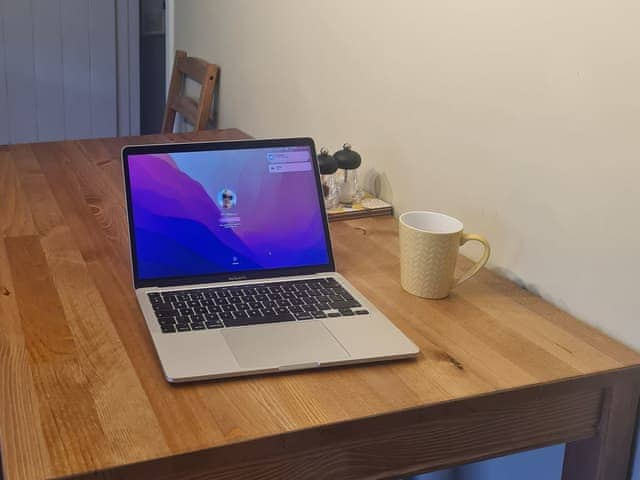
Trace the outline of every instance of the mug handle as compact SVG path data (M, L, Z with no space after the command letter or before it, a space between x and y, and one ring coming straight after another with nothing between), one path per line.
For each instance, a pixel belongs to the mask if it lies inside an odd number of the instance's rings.
M490 246L486 238L477 234L469 234L463 233L460 240L460 245L464 245L468 241L479 241L484 247L484 251L481 257L469 271L462 275L459 279L455 280L454 288L458 286L475 275L487 262L489 258L491 250Z

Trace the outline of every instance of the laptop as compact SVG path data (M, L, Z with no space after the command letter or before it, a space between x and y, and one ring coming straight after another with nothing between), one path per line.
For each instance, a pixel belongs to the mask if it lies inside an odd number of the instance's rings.
M314 144L310 138L279 139L127 146L122 151L135 294L168 382L180 382L305 369L414 357L420 350L335 269Z

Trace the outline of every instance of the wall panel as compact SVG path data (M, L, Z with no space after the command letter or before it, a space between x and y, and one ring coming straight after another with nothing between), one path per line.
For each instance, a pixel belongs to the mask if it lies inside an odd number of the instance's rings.
M0 48L0 145L4 145L9 143L8 116L8 104L6 79L5 56L4 48ZM3 6L4 0L0 0L0 43L4 46L5 42L4 37L4 4Z
M33 0L33 12L34 64L36 80L35 84L36 92L38 140L43 141L50 141L65 138L65 121L62 55L61 10L61 0Z
M139 131L139 21L137 0L0 0L0 144L113 136L134 134Z
M89 20L89 2L85 0L62 0L62 40L64 87L64 97L65 125L67 138L89 138L92 134L91 95L91 71Z
M91 82L91 102L92 136L97 137L109 137L117 135L116 48L116 21L115 0L90 0L89 6L90 22L89 22L91 66L90 70Z
M27 142L37 137L37 119L35 93L35 78L33 36L32 5L31 1L3 0L4 54L6 74L7 104L6 113L8 117L9 131L9 142L14 143Z

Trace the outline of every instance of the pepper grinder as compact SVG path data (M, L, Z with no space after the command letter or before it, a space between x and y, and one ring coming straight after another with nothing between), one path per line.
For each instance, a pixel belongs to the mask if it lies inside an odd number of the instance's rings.
M321 175L321 182L326 209L331 209L337 207L339 203L337 187L335 176L338 167L334 156L330 155L327 149L323 147L317 157L318 164Z
M362 192L359 183L357 169L361 163L361 157L356 151L352 150L350 144L344 143L343 149L333 153L339 170L338 176L339 202L347 206L351 206L361 200L362 196Z

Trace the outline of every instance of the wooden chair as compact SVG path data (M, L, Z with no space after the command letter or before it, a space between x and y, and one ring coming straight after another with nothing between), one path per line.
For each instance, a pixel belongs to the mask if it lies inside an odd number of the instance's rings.
M176 50L174 63L161 133L169 133L173 132L176 113L180 113L186 121L194 127L194 131L203 130L207 128L209 121L213 96L218 76L219 67L199 58L187 56L186 51ZM190 78L201 85L200 95L198 101L185 95L185 78Z

